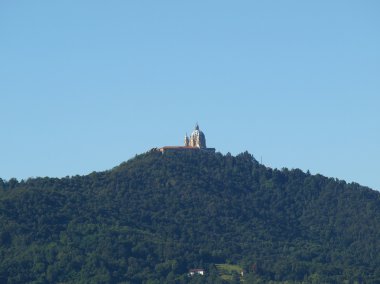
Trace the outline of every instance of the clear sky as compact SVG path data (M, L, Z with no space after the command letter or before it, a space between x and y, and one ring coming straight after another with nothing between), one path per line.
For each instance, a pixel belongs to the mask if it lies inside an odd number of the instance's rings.
M237 154L247 150L268 166L275 168L296 168L359 183L380 190L380 1L330 1L220 1L86 1L5 1L0 1L0 177L4 179L43 176L59 177L109 169L151 148L166 145L181 145L186 132L190 134L197 120L206 135L208 145L223 153Z

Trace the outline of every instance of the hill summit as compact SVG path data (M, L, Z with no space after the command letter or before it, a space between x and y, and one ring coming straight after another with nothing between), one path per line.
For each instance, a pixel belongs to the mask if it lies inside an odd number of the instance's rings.
M234 283L266 283L270 281L274 283L345 283L378 283L380 279L380 194L368 188L335 179L303 172L298 169L272 169L260 164L247 152L235 156L203 151L152 151L138 156L110 170L87 175L62 178L36 178L19 182L13 179L7 182L0 180L0 283ZM204 271L203 275L190 276L189 272Z

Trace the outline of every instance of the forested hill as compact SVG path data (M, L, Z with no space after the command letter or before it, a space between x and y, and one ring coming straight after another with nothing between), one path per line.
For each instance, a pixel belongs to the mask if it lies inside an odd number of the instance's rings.
M353 283L380 283L380 196L378 192L339 180L288 169L274 170L261 165L247 152L236 156L200 152L167 152L163 154L152 151L141 155L111 170L88 175L63 178L37 178L19 182L13 179L7 182L0 180L0 283L211 283L238 282L243 280L236 275L222 277L215 264L233 264L244 270L244 283L266 283L270 281L294 283ZM193 268L206 269L206 276L190 277L186 273Z

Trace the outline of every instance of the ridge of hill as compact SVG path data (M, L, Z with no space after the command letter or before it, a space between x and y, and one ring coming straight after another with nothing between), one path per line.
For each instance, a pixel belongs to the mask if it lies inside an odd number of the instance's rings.
M303 172L298 169L272 169L260 164L247 152L237 155L189 151L160 153L151 151L134 158L110 170L87 175L62 178L35 178L19 182L13 179L7 182L0 180L0 283L218 283L239 282L239 276L224 281L219 275L216 264L232 264L243 268L246 283L284 282L293 283L341 283L348 282L380 283L380 193L369 188L335 179ZM207 271L205 276L188 277L188 270L201 267Z

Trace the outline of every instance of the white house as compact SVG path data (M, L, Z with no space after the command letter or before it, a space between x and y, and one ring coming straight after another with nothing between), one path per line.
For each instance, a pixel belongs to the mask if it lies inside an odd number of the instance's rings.
M190 271L189 269L189 274L187 275L191 276L198 275L202 275L202 277L205 273L205 270L203 269L191 269Z

